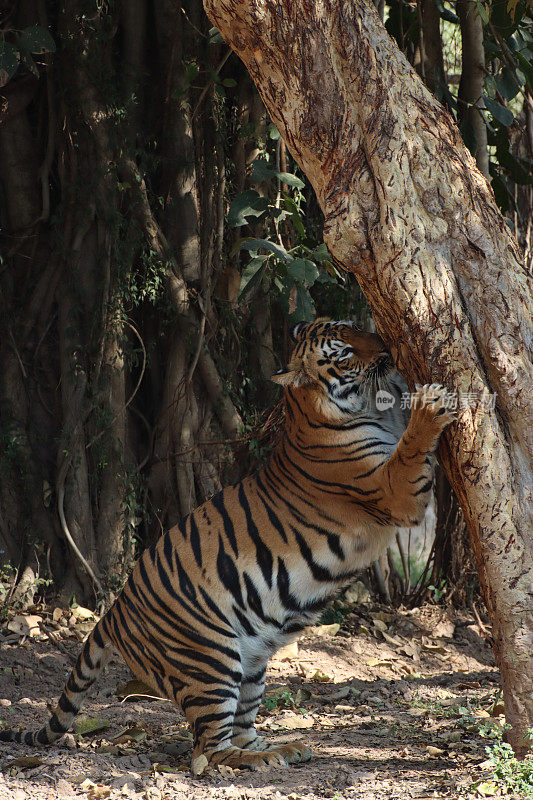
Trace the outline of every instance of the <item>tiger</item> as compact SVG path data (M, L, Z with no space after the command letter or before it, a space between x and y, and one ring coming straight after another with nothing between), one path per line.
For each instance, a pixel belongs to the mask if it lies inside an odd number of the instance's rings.
M289 362L271 378L283 387L285 418L283 431L267 462L254 474L222 490L166 532L142 554L118 597L89 634L49 721L38 731L1 730L0 739L34 746L55 742L69 730L87 692L115 650L119 652L136 677L183 710L193 736L192 773L198 775L209 765L245 769L304 762L312 757L305 740L273 745L259 735L254 725L264 690L267 661L281 647L291 642L304 628L315 623L328 600L387 549L399 526L414 526L422 521L432 489L433 458L441 433L454 418L447 390L439 384L416 386L407 425L398 406L379 409L374 397L379 389L398 399L398 374L380 336L360 330L349 321L319 320L297 324L292 331L294 346Z

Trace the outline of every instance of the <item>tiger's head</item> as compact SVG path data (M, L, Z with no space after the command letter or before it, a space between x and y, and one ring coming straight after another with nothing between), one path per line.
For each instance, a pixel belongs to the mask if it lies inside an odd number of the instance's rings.
M393 371L392 360L381 339L378 335L361 331L349 321L333 321L325 319L319 319L314 322L297 324L291 331L295 344L289 363L271 378L274 382L296 390L311 389L322 410L329 416L351 416L369 408L377 390L386 387L386 376Z

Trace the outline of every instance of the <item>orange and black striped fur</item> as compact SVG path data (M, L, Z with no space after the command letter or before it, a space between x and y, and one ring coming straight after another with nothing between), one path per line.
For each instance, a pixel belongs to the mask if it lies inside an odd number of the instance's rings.
M432 478L431 458L441 433L454 417L446 410L447 391L437 384L417 388L407 429L397 408L378 412L372 398L377 388L388 389L399 400L390 358L378 336L358 331L348 322L320 321L296 326L294 350L290 364L272 378L285 387L286 430L266 466L251 477L225 489L190 514L143 553L118 599L90 634L48 724L36 733L2 731L0 739L35 744L51 743L68 730L86 694L115 647L137 677L182 708L194 736L193 766L208 763L251 768L266 764L282 764L310 759L310 750L303 741L271 747L255 733L254 721L262 697L267 659L317 618L328 598L379 555L391 541L397 527L420 523L428 502Z

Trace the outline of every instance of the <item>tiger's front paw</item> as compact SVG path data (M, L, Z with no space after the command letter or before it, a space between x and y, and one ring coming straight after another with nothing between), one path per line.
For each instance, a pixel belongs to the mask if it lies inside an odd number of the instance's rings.
M415 391L412 396L411 401L412 414L437 428L440 432L457 418L456 410L457 404L457 398L455 394L451 393L444 387L437 383L423 385L415 384Z

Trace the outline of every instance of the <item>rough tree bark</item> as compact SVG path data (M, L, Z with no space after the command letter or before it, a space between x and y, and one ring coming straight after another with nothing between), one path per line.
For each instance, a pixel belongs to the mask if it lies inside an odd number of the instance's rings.
M526 352L531 346L529 283L515 242L497 208L489 187L466 149L451 118L427 90L384 29L373 5L365 0L203 0L208 14L223 36L244 61L288 147L312 183L325 216L325 239L333 255L357 277L372 309L377 328L388 341L401 371L412 383L437 381L460 393L496 393L496 410L475 403L460 411L458 423L449 428L439 454L465 514L492 623L496 658L501 671L511 742L518 752L526 748L525 729L533 723L533 543L530 534L533 436L531 371Z

